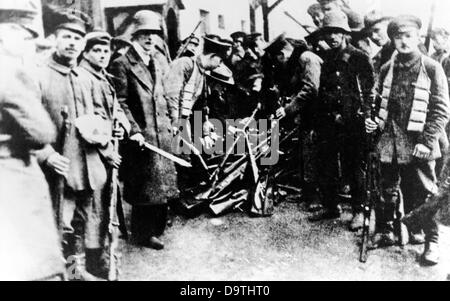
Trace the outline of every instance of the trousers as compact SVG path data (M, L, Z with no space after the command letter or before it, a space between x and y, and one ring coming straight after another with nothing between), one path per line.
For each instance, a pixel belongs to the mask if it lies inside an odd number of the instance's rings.
M408 164L399 164L395 161L391 164L381 164L381 184L382 196L380 201L375 207L377 226L378 230L381 230L392 227L394 221L401 191L404 201L404 209L406 215L419 206L425 203L428 197L437 192L437 179L435 171L435 161L424 161L414 160ZM437 222L432 218L428 218L423 225L417 225L424 230L428 242L437 242L439 238L439 231Z

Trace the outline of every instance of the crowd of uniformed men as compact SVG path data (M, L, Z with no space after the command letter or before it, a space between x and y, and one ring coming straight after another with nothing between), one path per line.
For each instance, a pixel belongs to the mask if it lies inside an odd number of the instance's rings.
M375 11L362 18L340 0L321 0L307 10L318 28L303 40L295 40L282 35L267 45L260 33L236 32L229 38L211 35L200 38L192 36L185 40L182 53L172 62L164 42L160 16L150 11L140 11L134 17L134 30L130 40L122 37L112 38L107 32L90 29L87 16L75 11L60 12L53 28L54 46L49 52L41 43L29 64L37 33L30 25L37 13L23 1L1 1L0 8L0 213L0 279L36 280L53 278L66 274L66 268L76 269L79 279L106 278L108 267L105 251L108 214L109 183L112 169L121 167L124 199L132 205L131 221L134 243L159 250L165 248L161 238L167 223L168 202L183 197L183 190L191 179L188 170L153 152L142 150L147 143L172 153L172 141L181 128L190 128L190 118L195 110L207 111L211 117L223 120L249 117L258 105L262 105L259 119L272 115L292 119L300 128L301 144L313 145L312 175L303 181L305 191L320 192L323 210L311 220L335 219L341 216L340 197L343 182L348 188L354 215L349 227L354 232L363 226L362 201L364 197L364 161L369 133L378 133L377 150L380 158L381 198L376 205L376 232L372 242L375 247L395 244L394 224L400 200L408 213L437 191L438 179L448 147L447 124L450 118L448 80L450 76L449 33L444 28L433 31L434 53L430 58L422 42L420 18L408 16L389 17ZM428 265L439 262L438 224L430 217L426 223L409 232L410 243L425 244L423 258ZM206 148L214 144L211 125L205 121L203 143ZM61 235L57 231L54 217L60 213ZM121 140L120 154L115 151L113 139ZM54 204L62 199L56 215Z

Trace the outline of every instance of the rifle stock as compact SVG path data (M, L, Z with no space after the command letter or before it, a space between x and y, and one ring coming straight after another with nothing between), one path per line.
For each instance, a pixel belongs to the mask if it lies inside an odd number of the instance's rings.
M118 220L117 211L117 204L118 200L117 196L118 190L118 169L113 167L111 170L110 188L109 193L110 191L109 200L110 200L109 209L108 237L109 241L109 264L108 281L117 281L119 277L119 265L118 263L119 257L117 253L119 237L119 228L120 224ZM113 138L113 152L118 154L119 148L119 142L117 138ZM113 123L113 128L116 129L119 127L118 121L116 118Z
M57 189L56 194L57 194L54 206L55 213L56 217L56 221L60 236L61 240L63 239L62 234L63 236L63 229L62 221L63 217L64 201L64 195L66 183L66 178L63 176L59 176L58 179L56 189ZM67 139L70 133L71 127L71 123L69 120L69 110L68 106L63 106L61 111L61 115L63 120L63 124L61 134L61 155L65 156L66 152L66 145Z

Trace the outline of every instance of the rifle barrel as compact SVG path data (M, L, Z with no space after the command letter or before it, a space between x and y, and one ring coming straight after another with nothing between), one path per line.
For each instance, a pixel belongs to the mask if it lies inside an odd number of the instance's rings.
M192 32L188 39L183 45L178 52L177 55L174 60L178 59L184 52L191 41L193 37L193 36L197 30L203 22L203 20L200 20Z

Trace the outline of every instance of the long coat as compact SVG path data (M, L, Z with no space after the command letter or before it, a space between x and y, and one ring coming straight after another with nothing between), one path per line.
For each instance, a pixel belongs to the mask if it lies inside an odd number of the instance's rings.
M172 152L173 135L168 110L168 106L163 94L162 79L164 75L164 68L160 59L152 58L150 66L146 66L133 46L128 53L114 61L110 68L110 72L114 77L114 83L120 104L131 124L130 136L141 133L147 142L168 152ZM130 141L122 146L124 161L122 167L122 175L125 185L125 200L134 205L157 205L166 204L167 200L178 197L176 168L173 162L153 152L142 150L135 143Z
M40 148L56 139L56 131L47 113L40 103L39 88L28 75L0 57L0 64L2 68L0 72L0 233L1 240L0 247L0 280L37 280L55 276L64 272L64 265L60 247L47 184L34 156L30 156L31 150Z
M49 113L58 131L59 136L56 142L45 147L42 151L38 152L38 158L41 163L45 162L55 151L65 156L70 159L70 169L67 184L73 191L93 191L101 188L105 185L107 176L105 167L100 157L97 146L89 144L82 139L74 125L75 118L88 114L94 114L93 86L91 78L80 76L80 70L77 68L72 69L60 64L52 57L42 69L40 76L40 86L42 93L42 102ZM62 137L63 119L61 113L63 106L69 107L69 121L72 125L64 146L62 144ZM54 172L44 168L48 179L52 183L57 177Z

